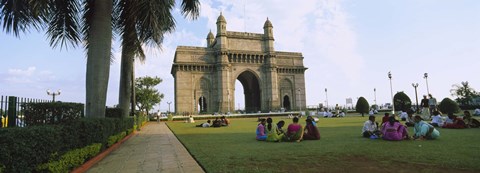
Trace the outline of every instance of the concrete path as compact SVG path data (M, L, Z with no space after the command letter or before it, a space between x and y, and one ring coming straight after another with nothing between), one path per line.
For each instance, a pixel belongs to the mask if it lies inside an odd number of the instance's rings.
M182 173L203 173L203 170L187 151L185 147L181 144L164 122L149 122L143 129L124 143L116 150L111 153L86 172L93 173L105 173L122 172L129 173L144 172L148 173L155 172Z

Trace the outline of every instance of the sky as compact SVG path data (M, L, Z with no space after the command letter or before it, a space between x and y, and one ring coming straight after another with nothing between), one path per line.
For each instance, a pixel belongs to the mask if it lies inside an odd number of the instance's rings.
M453 85L467 80L473 89L480 89L479 71L480 63L480 1L474 0L383 0L366 0L362 1L348 0L314 0L292 1L268 0L201 0L200 17L196 20L184 19L177 8L173 11L176 22L176 30L166 35L162 47L146 47L147 57L145 62L136 64L136 77L149 76L158 76L164 81L156 87L166 97L154 109L164 111L169 109L168 102L174 102L174 79L170 72L175 52L176 46L206 46L206 37L209 31L216 33L216 20L221 11L227 22L227 30L243 32L263 33L263 24L267 18L272 22L276 51L302 52L304 59L304 64L308 69L305 73L306 100L308 107L328 102L329 106L346 104L346 99L351 97L355 103L358 97L365 97L370 104L382 104L391 102L391 87L394 94L403 90L415 103L415 91L411 83L418 83L418 97L427 94L427 82L429 92L440 101L447 97L452 98L450 91ZM86 57L84 48L52 48L44 31L32 30L17 37L2 30L0 34L0 95L6 95L42 99L52 99L45 90L62 91L56 100L68 102L85 102L85 91ZM121 49L118 40L113 40L114 57L111 66L107 99L107 107L118 104L118 96ZM244 108L244 100L236 99L235 104L236 108ZM236 89L236 98L241 98L241 90ZM387 74L390 70L392 87ZM428 79L423 78L424 73L428 73ZM242 87L237 80L236 87ZM172 103L170 109L175 110Z

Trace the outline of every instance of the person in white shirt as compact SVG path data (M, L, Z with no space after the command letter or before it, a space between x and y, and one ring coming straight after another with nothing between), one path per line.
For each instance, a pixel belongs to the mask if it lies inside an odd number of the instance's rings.
M338 117L345 117L345 113L343 111L339 113L341 114L338 115Z
M406 121L406 120L408 116L407 112L405 111L407 110L402 110L399 116L402 121Z
M211 121L209 120L208 119L206 123L201 123L203 124L196 125L196 127L210 127L210 125Z
M439 111L434 111L433 113L432 120L430 124L434 126L435 127L439 127L443 126L444 122L441 115L440 115Z
M373 135L375 135L377 138L380 137L380 131L378 129L378 124L379 123L375 122L375 116L369 116L369 119L367 121L366 120L362 129L362 133L363 137L369 138Z
M473 115L476 116L480 116L480 110L478 107L476 110L475 108Z

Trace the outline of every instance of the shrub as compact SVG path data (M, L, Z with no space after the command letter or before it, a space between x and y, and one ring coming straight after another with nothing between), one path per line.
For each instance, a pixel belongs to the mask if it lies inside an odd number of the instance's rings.
M120 108L106 108L106 112L105 117L114 118L122 118L122 109Z
M364 115L364 113L368 113L369 111L369 104L367 100L363 97L360 97L357 101L356 105L355 107L357 112L362 114L363 117Z
M439 110L444 113L457 113L461 110L460 109L457 103L449 98L444 98L440 103L438 106Z
M62 145L62 136L60 130L57 126L34 126L36 127L22 128L8 128L0 129L0 143L3 145L0 148L0 165L4 166L3 172L32 172L35 168L37 164L47 162L49 159L52 153L59 151Z
M107 147L109 147L118 142L122 139L127 135L127 131L124 131L120 133L119 134L110 136L108 139L107 143Z
M53 159L47 163L37 166L37 171L60 172L68 172L72 169L77 167L83 164L87 159L91 158L101 152L102 144L100 143L95 143L88 146L81 148L72 150L66 153L59 158L57 159ZM55 158L55 155L51 158Z
M84 105L79 103L50 102L45 103L28 103L24 104L25 108L25 122L27 126L39 125L48 124L56 124L63 123L74 120L82 118L84 115Z
M109 137L121 133L126 133L133 129L133 118L84 118L74 121L70 121L60 125L50 125L36 126L21 128L6 128L0 129L0 144L3 144L0 148L0 168L1 172L34 172L38 165L46 163L53 160L57 160L65 154L74 149L82 148L97 143L102 144L100 148L106 148Z
M394 96L394 106L395 110L399 111L402 110L408 110L412 107L410 98L403 92L397 92Z

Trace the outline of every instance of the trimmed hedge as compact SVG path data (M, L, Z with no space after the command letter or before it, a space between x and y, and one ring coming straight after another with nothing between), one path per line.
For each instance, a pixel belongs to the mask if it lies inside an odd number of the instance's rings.
M61 159L64 154L75 149L80 149L95 143L100 143L103 151L107 146L109 137L119 134L123 132L128 133L132 131L134 124L134 118L84 118L73 121L69 121L61 125L51 125L35 126L23 128L17 127L0 129L0 144L3 144L0 148L0 172L35 172L37 166L43 164Z
M120 108L106 108L106 110L105 117L114 118L121 118L122 116L122 109Z
M75 103L53 102L49 102L45 103L28 103L24 104L25 108L25 122L27 126L41 125L48 124L59 124L78 119L82 118L84 115L84 105L80 103Z
M35 171L60 172L68 172L72 169L82 165L86 160L95 156L100 153L102 147L102 143L95 143L93 144L79 149L75 149L66 153L59 158L61 159L56 160L52 160L47 163L37 166L37 170ZM51 157L55 159L55 156ZM54 155L56 154L55 152Z

